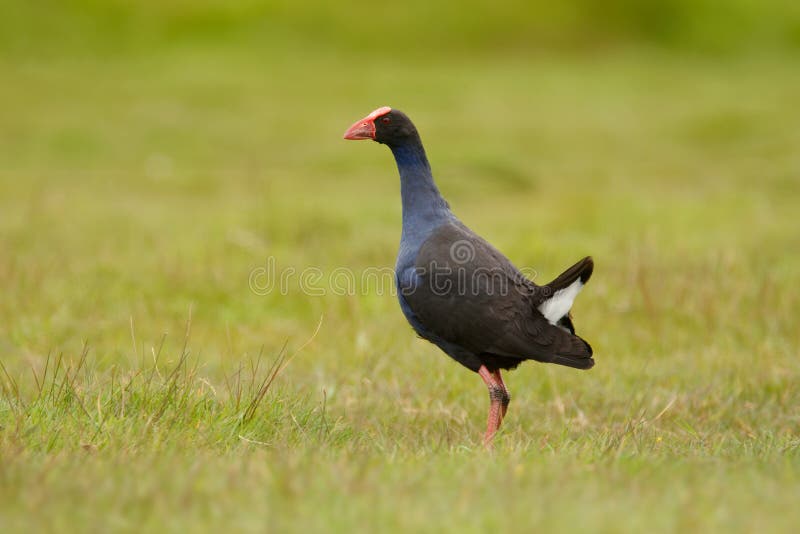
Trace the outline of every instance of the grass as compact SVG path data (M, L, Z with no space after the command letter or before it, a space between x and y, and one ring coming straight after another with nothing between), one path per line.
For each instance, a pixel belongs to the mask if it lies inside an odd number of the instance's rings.
M800 519L800 411L796 282L800 273L797 222L800 76L791 59L769 58L710 60L641 52L553 59L516 57L404 62L325 54L250 53L175 47L157 55L3 60L0 88L0 520L5 530L181 531L232 528L247 531L601 531L791 531ZM399 187L389 152L380 146L341 142L341 133L352 121L384 103L406 110L420 127L440 186L461 218L517 262L548 279L586 253L596 256L596 273L574 308L578 330L596 346L597 366L587 374L530 362L507 376L513 402L493 455L479 448L488 401L482 382L412 335L391 295L358 287L345 296L332 291L334 268L391 267L399 235ZM294 278L284 293L256 294L249 280L272 256L278 269L319 267L324 296L307 295Z

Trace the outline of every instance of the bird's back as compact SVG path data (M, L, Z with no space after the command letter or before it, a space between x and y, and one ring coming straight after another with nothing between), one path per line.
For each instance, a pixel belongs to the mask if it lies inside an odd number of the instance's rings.
M564 329L549 322L537 308L548 296L546 289L525 278L504 255L461 223L446 223L435 230L420 247L413 266L398 273L401 303L405 315L420 335L442 346L441 339L451 345L450 356L454 346L458 351L481 356L484 361L494 359L499 367L513 367L526 358L581 367L591 366L591 349L586 342Z

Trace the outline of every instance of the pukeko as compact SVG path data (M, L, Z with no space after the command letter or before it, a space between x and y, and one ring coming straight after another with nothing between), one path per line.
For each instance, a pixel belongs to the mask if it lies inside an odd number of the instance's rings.
M576 334L569 312L574 300L593 272L592 257L585 257L547 285L540 286L525 277L505 256L457 219L435 184L422 142L415 126L405 114L389 107L381 107L355 123L344 134L344 139L355 140L370 139L388 146L392 151L400 174L402 205L402 232L395 272L399 301L403 313L418 335L434 344L459 363L480 375L488 388L490 405L484 443L489 447L505 415L510 397L500 373L501 369L514 369L523 361L529 359L589 370L594 364L592 347Z

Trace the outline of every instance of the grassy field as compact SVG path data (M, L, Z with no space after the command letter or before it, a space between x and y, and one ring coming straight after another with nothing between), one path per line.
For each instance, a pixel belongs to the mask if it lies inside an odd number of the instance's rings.
M800 74L794 59L771 55L718 59L632 51L609 54L474 56L404 60L324 52L223 50L175 46L154 54L4 57L0 70L0 520L3 531L241 531L517 532L790 532L800 521L799 258L800 156ZM576 326L595 347L597 364L589 373L530 363L507 376L513 404L491 455L479 447L488 400L481 380L412 335L392 295L367 285L336 292L337 273L393 266L400 227L399 185L391 156L384 147L340 140L347 125L382 104L408 111L421 130L440 186L460 218L544 281L587 253L596 257L595 275L574 306ZM284 291L258 291L251 282L273 258L277 270L319 268L312 295L293 277Z

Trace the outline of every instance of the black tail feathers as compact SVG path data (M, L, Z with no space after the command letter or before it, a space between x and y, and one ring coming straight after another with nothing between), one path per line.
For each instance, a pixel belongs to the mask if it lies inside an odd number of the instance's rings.
M585 284L590 278L592 274L594 266L593 260L591 256L587 256L569 268L547 285L554 292L567 287L573 283L576 279L580 279L581 283Z

